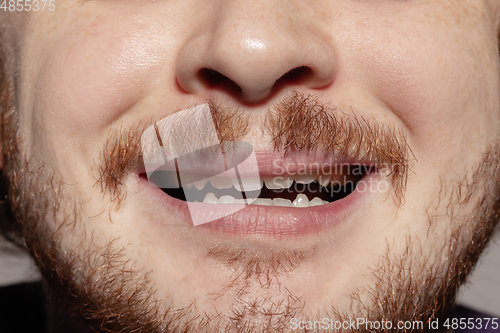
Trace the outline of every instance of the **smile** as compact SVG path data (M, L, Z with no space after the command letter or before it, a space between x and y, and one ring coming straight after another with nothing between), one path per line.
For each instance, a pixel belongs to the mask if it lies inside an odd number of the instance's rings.
M357 154L345 155L331 151L293 149L285 153L265 144L260 146L243 141L220 141L209 107L202 105L178 112L157 122L143 132L141 139L145 169L141 173L143 180L147 182L168 214L177 216L175 223L204 227L237 234L250 234L281 237L314 232L337 224L351 217L355 209L374 189L367 190L367 184L373 185L379 178L378 162L367 157L357 158Z
M209 177L178 188L163 189L164 193L176 199L188 202L200 202L208 204L245 204L267 206L302 208L320 206L340 200L352 193L361 179L372 170L368 167L362 166L343 166L335 173L335 169L325 172L319 172L297 175L285 175L274 177L260 177L260 181L256 182L251 179L241 179L218 176ZM173 173L162 173L162 177L179 177ZM188 199L185 193L189 192Z
M252 235L256 237L286 238L306 235L337 226L354 217L363 204L375 191L367 187L379 183L380 175L375 164L364 162L331 157L323 154L296 154L292 159L280 159L271 151L256 151L260 175L257 179L249 176L243 166L239 177L225 177L224 173L209 177L192 177L197 180L177 187L163 188L154 182L178 182L183 176L173 170L150 174L149 179L144 172L140 178L149 192L155 199L168 216L177 216L175 224L187 226L198 225L204 229L236 235ZM310 169L303 170L302 165L311 165ZM317 165L327 165L322 169L316 169ZM286 168L287 173L278 173ZM190 170L191 177L195 170ZM172 224L165 222L166 226Z

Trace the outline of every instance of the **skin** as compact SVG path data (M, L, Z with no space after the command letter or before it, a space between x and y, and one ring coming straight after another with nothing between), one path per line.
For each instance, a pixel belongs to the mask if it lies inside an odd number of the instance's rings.
M390 248L390 258L401 258L411 238L413 262L404 264L413 269L444 262L448 252L440 250L472 213L486 187L482 184L469 201L461 204L451 193L456 179L470 180L483 155L499 136L500 96L498 45L500 5L495 1L466 0L362 1L185 1L71 1L58 1L54 12L23 13L1 12L2 45L8 60L6 70L15 88L15 105L19 118L22 155L40 163L64 182L64 210L79 209L77 223L62 228L57 235L61 253L70 252L82 259L85 249L98 250L113 242L140 274L147 273L162 307L184 308L195 302L200 313L220 311L224 323L235 306L236 288L225 288L234 280L234 269L207 257L207 248L218 244L262 254L296 250L305 251L310 256L278 281L305 305L297 317L322 317L332 305L341 312L349 310L353 292L368 306L374 303L369 291L377 286L373 273ZM387 193L374 193L340 225L317 234L288 239L230 236L199 228L164 227L175 223L176 217L163 214L158 201L148 196L143 184L131 173L125 180L126 197L117 209L108 193L103 195L95 183L99 175L96 164L109 132L118 128L149 123L212 98L256 115L250 127L257 129L270 106L292 91L319 96L320 101L403 131L414 155L402 206ZM267 297L274 303L287 297L275 282L265 291L254 277L247 288L248 300ZM241 88L241 95L226 86L215 87L205 84L197 73L201 68L210 68L225 75ZM273 86L285 73L302 65L311 68L311 74ZM42 222L55 231L63 220L61 214ZM261 142L253 130L245 139L252 143ZM223 294L217 300L206 296L215 293Z

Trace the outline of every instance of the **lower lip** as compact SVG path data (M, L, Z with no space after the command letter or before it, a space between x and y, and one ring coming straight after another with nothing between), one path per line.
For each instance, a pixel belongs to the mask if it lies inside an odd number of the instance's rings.
M325 205L303 208L252 205L248 205L243 209L232 214L196 227L207 229L212 231L235 235L254 235L259 237L280 238L299 236L319 232L325 229L334 227L350 218L361 206L363 201L368 195L370 191L360 191L358 186L354 191L344 198ZM187 202L171 197L158 188L149 184L146 178L140 176L140 181L148 192L159 201L165 211L180 219L180 223L184 225L193 226L190 212ZM230 204L221 205L197 203L197 209L202 210L208 215L212 215L219 205L230 209ZM368 183L377 182L378 173L365 174L362 180Z

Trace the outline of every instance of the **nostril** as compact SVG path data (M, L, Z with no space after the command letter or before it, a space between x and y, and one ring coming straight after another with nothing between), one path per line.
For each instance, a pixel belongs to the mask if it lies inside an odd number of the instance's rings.
M268 71L262 71L260 78L258 73L254 75L255 72L247 73L245 72L248 77L241 75L234 77L230 76L226 76L224 71L221 71L207 67L200 68L196 75L197 81L203 85L205 89L223 91L244 102L252 104L262 102L272 93L292 86L305 84L309 79L315 75L314 70L307 66L298 66L286 72L279 77L274 75L267 77ZM242 72L238 72L240 75Z
M275 88L279 87L283 85L300 83L306 81L309 77L313 75L313 73L312 69L306 66L301 66L292 69L284 74L277 80L273 86Z
M203 80L207 85L212 86L216 86L220 85L223 81L227 80L231 81L231 80L222 74L212 69L206 68L202 68L199 72L198 74L199 78Z
M198 77L207 87L212 88L222 89L228 91L234 95L240 95L242 92L242 88L232 80L219 72L215 70L208 68L201 68L198 73Z

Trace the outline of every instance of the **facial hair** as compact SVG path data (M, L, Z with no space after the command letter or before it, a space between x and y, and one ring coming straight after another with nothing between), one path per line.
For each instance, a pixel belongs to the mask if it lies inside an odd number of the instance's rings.
M290 272L306 258L308 253L293 253L288 257L278 252L263 258L243 249L219 247L211 249L211 255L236 268L243 268L226 290L239 289L240 301L229 315L207 315L197 310L195 300L190 306L181 308L170 302L156 298L156 286L147 273L140 270L127 258L126 251L113 240L103 247L95 247L91 239L82 239L80 244L70 251L61 251L61 240L63 235L82 223L82 209L59 175L33 156L24 156L15 109L11 105L2 113L2 138L4 157L4 174L9 184L9 198L13 212L22 229L23 240L40 268L52 298L69 312L84 320L91 329L101 332L232 332L287 332L291 318L314 321L322 319L305 312L299 295L293 295L285 287L282 294L266 293L271 284L279 283L281 273ZM406 238L406 251L394 254L389 245L386 253L372 273L377 283L369 291L369 302L361 300L359 293L353 292L351 309L337 309L334 303L322 316L339 321L365 317L370 321L420 321L427 323L453 304L458 286L464 281L490 238L499 214L499 144L494 142L485 151L471 178L466 175L452 183L442 183L443 195L437 207L430 207L429 232L435 227L433 212L445 207L473 205L467 216L456 216L454 209L449 210L449 231L443 247L433 249L432 254L446 253L435 257L448 259L415 261L421 251L414 239ZM275 148L284 152L291 149L315 150L319 147L351 154L371 152L382 161L405 166L398 171L393 181L396 196L403 196L409 158L406 140L395 131L352 118L331 118L332 111L314 99L296 94L287 98L269 113L266 127L272 134ZM97 180L103 191L113 193L110 202L126 200L122 180L141 159L138 142L142 128L136 126L112 132L101 153L100 176ZM239 136L245 135L245 127L236 113L227 112L213 104L212 110L222 142L229 133L239 133L230 130L231 126L240 126ZM245 294L245 289L256 285L264 291L264 298L254 301ZM382 133L386 147L373 144L367 133ZM338 130L329 133L340 133L334 141L320 134L335 125ZM402 332L395 327L378 329L387 332ZM353 331L378 331L367 326ZM402 157L392 162L383 156ZM350 332L350 327L341 331Z

